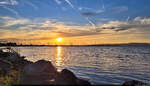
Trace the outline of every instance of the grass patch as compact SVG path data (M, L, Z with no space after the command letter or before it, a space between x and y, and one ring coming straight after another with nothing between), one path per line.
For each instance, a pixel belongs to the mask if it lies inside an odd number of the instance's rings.
M2 75L4 74L0 74L0 84L3 85L12 85L13 84L18 85L20 81L20 73L22 72L18 71L13 71L9 73L4 75ZM2 73L2 70L0 70L1 73Z

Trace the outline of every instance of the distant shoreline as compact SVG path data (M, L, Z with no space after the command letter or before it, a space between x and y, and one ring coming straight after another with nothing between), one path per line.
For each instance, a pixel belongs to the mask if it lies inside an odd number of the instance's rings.
M125 43L123 44L103 44L89 45L0 45L0 47L6 47L4 46L11 47L9 46L14 47L59 47L57 46L66 47L101 47L105 46L108 47L106 46L110 47L111 45L111 47L122 46L150 46L150 43Z

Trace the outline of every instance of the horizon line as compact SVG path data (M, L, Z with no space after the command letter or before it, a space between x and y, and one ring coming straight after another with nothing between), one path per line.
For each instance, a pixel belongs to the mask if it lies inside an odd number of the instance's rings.
M111 45L109 46L118 45L141 45L145 44L146 45L150 45L150 43L146 42L136 42L122 43L113 43L99 44L68 44L64 45L66 44L59 45L55 44L49 45L51 44L19 44L11 42L7 42L9 43L0 43L0 46L108 46ZM11 45L12 43L14 45ZM10 45L9 45L9 44L10 44Z

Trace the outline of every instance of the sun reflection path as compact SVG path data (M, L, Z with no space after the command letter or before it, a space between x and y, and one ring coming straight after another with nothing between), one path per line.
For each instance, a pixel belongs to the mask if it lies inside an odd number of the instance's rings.
M61 66L63 64L62 51L62 47L58 46L57 48L57 52L56 61L55 62L56 66Z

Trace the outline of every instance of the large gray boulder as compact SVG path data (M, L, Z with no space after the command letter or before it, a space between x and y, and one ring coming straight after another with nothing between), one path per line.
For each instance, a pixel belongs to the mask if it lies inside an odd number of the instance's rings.
M40 60L38 61L37 62L26 65L24 69L24 74L21 74L21 79L20 83L26 85L30 84L35 85L44 85L42 84L47 85L89 85L91 84L87 81L82 79L77 78L74 73L66 69L64 69L60 72L57 72L55 67L52 65L50 61Z
M33 75L46 74L55 74L57 72L55 67L54 67L50 61L40 60L38 61L37 62L26 65L24 69L25 73L29 75Z
M53 66L51 62L43 60L40 60L34 63L29 64L24 67L24 74L21 74L21 78L20 83L23 84L31 84L35 85L34 84L36 85L39 84L37 85L42 84L51 84L52 79L54 79L54 76L55 78L57 72L55 67Z

